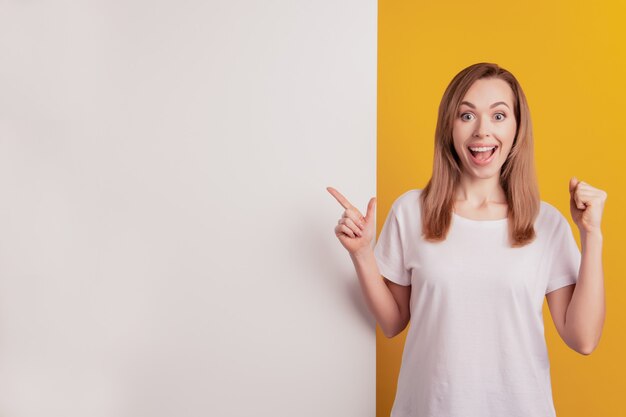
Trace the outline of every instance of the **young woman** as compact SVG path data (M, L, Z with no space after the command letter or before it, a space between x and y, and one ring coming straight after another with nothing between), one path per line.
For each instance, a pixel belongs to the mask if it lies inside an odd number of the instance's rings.
M431 179L423 189L411 189L395 199L373 250L370 244L375 235L375 197L370 200L365 218L337 189L327 188L345 209L334 233L349 252L368 305L386 337L396 336L411 322L405 344L392 417L450 417L469 416L492 417L555 417L542 313L544 295L559 335L571 349L588 356L599 343L605 316L601 220L607 193L573 177L569 183L571 215L580 232L582 255L566 219L556 208L540 199L534 170L532 125L525 95L513 74L495 64L479 63L462 70L449 84L440 103L435 136L434 164Z

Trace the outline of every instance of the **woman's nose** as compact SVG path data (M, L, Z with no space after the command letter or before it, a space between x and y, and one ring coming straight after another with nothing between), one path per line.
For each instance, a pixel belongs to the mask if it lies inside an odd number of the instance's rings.
M483 130L479 130L474 133L475 138L476 137L482 137L489 136L489 133L487 131Z
M475 127L476 129L474 133L475 138L476 137L480 137L489 136L489 123L490 122L479 119L478 120Z

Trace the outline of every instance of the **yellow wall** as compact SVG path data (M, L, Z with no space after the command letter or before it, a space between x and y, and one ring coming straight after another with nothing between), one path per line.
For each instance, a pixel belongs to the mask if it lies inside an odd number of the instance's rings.
M568 185L569 177L574 176L608 192L603 222L605 282L607 301L607 317L600 346L589 356L583 356L568 348L557 334L546 303L544 307L545 329L551 363L554 401L558 417L591 416L613 417L626 416L626 361L622 352L626 351L626 279L623 250L626 246L626 220L621 215L625 206L624 187L621 181L626 175L626 3L614 1L581 2L563 1L490 2L480 1L412 2L404 0L380 0L379 21L377 183L379 233L392 201L405 190L423 187L430 178L437 108L445 87L458 71L475 62L494 62L513 72L521 83L528 98L534 125L536 159L542 199L554 205L568 218L580 245L578 230L570 218ZM406 331L390 341L377 329L377 417L388 417L393 401Z

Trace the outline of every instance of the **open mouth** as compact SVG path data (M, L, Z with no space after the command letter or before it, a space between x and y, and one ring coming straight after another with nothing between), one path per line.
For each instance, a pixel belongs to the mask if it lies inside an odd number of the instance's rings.
M479 165L483 165L489 163L493 158L498 147L497 145L492 146L484 147L467 147L472 157L472 160Z

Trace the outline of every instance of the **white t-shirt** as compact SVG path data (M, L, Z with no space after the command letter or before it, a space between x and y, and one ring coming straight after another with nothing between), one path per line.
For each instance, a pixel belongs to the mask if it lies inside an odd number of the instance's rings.
M420 188L403 193L393 204L376 243L374 251L381 275L400 285L412 285L410 302L411 320L404 348L396 395L391 417L555 417L552 395L549 360L545 341L542 309L545 293L576 283L581 255L568 222L554 206L541 201L540 212L534 225L537 236L533 242L521 248L511 248L508 242L507 219L493 220L472 220L453 213L451 227L445 240L438 243L427 242L421 237Z

